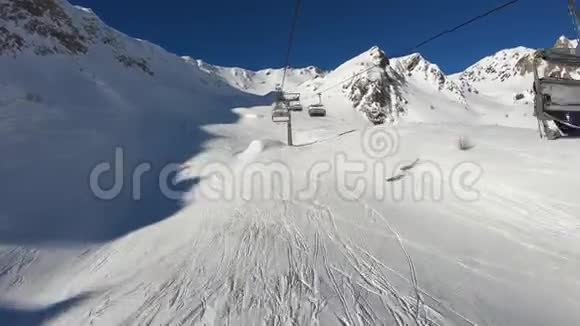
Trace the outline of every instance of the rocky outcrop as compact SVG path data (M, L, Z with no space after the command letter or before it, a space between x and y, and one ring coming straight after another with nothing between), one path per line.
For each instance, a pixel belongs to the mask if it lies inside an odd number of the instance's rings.
M38 56L61 55L69 55L74 56L85 55L96 48L105 48L118 63L126 67L138 69L149 75L154 75L147 58L128 54L124 44L119 39L120 34L107 26L90 10L78 7L74 7L64 0L0 0L0 20L3 24L0 28L0 56L16 56L24 52L29 52Z
M403 78L394 70L389 65L389 60L381 49L374 47L366 53L369 61L361 63L363 67L368 66L343 86L343 90L356 109L362 113L374 124L381 124L396 121L399 116L405 113L405 105L407 102L402 95L402 90Z

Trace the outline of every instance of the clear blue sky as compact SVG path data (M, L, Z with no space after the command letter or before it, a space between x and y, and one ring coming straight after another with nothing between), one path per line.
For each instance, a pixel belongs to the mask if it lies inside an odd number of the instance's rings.
M109 25L130 35L151 41L174 53L195 57L214 64L245 67L252 69L283 66L294 0L167 0L161 1L139 0L69 0L74 4L91 8ZM327 69L333 68L348 59L374 45L380 46L389 54L400 53L438 32L451 27L503 3L508 0L303 0L291 63L292 67L314 65ZM571 19L567 14L567 0L521 0L515 5L421 48L421 53L449 73L461 70L479 59L500 49L521 45L531 47L547 47L552 45L560 35L574 36Z

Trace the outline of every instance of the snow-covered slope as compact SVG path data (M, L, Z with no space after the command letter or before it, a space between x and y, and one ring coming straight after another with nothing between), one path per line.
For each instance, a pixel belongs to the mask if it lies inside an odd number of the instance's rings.
M389 60L383 51L376 46L344 63L324 77L303 84L304 92L316 93L321 92L324 98L333 98L345 101L374 123L382 123L386 121L395 121L404 111L404 107L398 104L405 101L401 95L401 77L389 65Z
M129 37L106 26L90 10L74 7L63 0L0 0L0 165L0 325L470 325L578 325L580 246L577 191L580 181L575 170L580 162L576 140L548 143L537 138L535 131L487 125L506 124L505 112L523 114L530 106L500 103L490 95L470 93L419 54L390 61L376 46L326 74L291 71L291 85L303 93L305 103L317 102L316 92L322 92L329 115L313 119L304 112L293 113L294 147L285 146L287 128L272 123L265 98L247 93L263 94L278 82L280 71L254 73L233 68L219 68L173 55L150 43ZM470 136L469 150L459 150L458 139ZM369 120L401 123L369 128ZM102 172L96 184L93 172Z
M274 127L267 117L269 107L247 108L258 115L234 125L214 125L207 129L222 136L211 141L203 155L206 162L189 172L189 177L202 176L203 180L192 192L190 204L171 218L79 255L54 273L35 296L15 296L11 290L11 302L32 316L50 308L49 302L75 302L49 320L49 325L114 325L118 324L205 325L271 325L382 325L575 325L580 316L576 306L580 296L577 274L580 259L576 197L573 191L580 183L573 169L580 159L574 150L576 142L543 143L532 130L475 126L409 124L396 128L388 126L348 131L348 125L327 119L314 120L297 113L294 121L297 127L308 125L309 135L327 134L316 142L291 148L283 146L285 127ZM468 132L476 147L469 151L459 151L455 141ZM419 157L420 161L394 183L385 182ZM39 284L23 272L12 272L23 277L23 283ZM12 262L13 269L26 265L27 261ZM357 165L346 169L341 157ZM230 147L229 158L223 154Z
M224 67L213 65L206 63L201 60L195 60L189 57L182 58L192 64L197 65L200 69L225 80L231 86L246 92L259 95L265 95L273 91L282 82L284 69L267 69L255 71L234 67ZM285 89L290 91L295 89L304 82L325 76L326 72L316 67L311 66L306 68L288 68L285 81Z
M444 72L436 65L428 61L420 53L416 53L400 58L395 58L391 60L391 66L400 74L407 77L411 81L422 84L423 88L429 88L439 90L442 96L446 96L459 102L465 102L461 88L446 76Z
M471 112L459 86L451 80L435 65L431 63L419 54L414 54L406 57L390 59L386 57L384 51L377 47L374 47L346 62L323 77L304 83L301 89L303 93L310 94L322 92L324 102L329 100L333 108L337 102L346 102L362 113L370 120L376 123L405 121L424 122L447 121L456 121L473 122L476 114Z
M450 76L462 86L464 92L477 95L482 94L496 99L500 102L507 104L520 103L531 103L533 100L532 88L533 78L533 56L536 50L523 47L517 47L517 48L502 50L493 55L484 58L468 68L464 72ZM542 70L542 74L547 75L556 75L563 78L575 78L579 76L579 71L567 71L565 68L551 65L546 65ZM566 48L574 48L578 45L578 40L571 40L563 36L561 36L553 47Z
M517 76L523 76L533 72L531 57L535 50L523 47L518 48L502 50L493 55L484 58L466 69L461 75L461 77L471 83L479 83L484 81L495 82L505 82Z
M578 47L579 41L579 40L570 39L564 36L561 36L557 41L554 47L559 48L567 48L574 49Z
M161 169L166 162L179 162L196 153L211 136L201 129L203 125L219 122L235 122L239 116L230 110L235 105L261 103L261 99L239 91L217 78L148 42L131 38L108 27L90 10L74 7L62 0L0 0L1 37L3 46L0 58L0 153L11 160L2 160L0 172L2 204L0 210L0 242L7 244L87 242L107 240L161 219L178 208L178 203L163 199L154 176L145 177L142 182L151 187L141 194L143 200L132 201L131 174L139 162L150 162L152 171ZM101 201L90 193L89 177L93 167L102 161L110 162L114 157L116 148L122 149L124 157L123 174L116 177L124 182L121 194L112 201ZM101 181L106 190L113 184L111 175ZM34 205L26 204L34 197Z

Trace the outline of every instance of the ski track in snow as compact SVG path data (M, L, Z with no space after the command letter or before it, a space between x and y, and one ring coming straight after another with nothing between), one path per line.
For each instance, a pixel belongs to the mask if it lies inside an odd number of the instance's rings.
M114 286L93 303L86 320L88 324L99 323L101 317L118 308L127 297L144 295L146 299L126 318L123 324L140 325L156 324L163 319L170 324L232 324L259 322L263 325L315 325L340 322L345 325L373 325L390 324L383 316L390 316L397 325L443 325L443 318L422 302L411 257L406 253L411 274L403 278L410 280L408 295L394 285L386 274L388 267L364 248L364 244L356 243L342 234L330 209L321 205L283 201L274 201L270 210L250 205L238 209L230 220L221 225L212 233L196 234L189 246L184 246L178 256L184 258L181 262L172 266L154 283L145 284L134 280L147 279L145 269ZM104 258L95 263L93 272L98 272ZM384 229L392 230L385 220ZM243 320L254 314L254 319Z
M414 255L432 256L496 284L511 286L511 279L535 276L527 271L508 270L501 264L479 258L465 259L407 238L399 230L401 215L394 219L374 203L360 197L349 204L360 217L332 205L339 201L324 191L320 197L311 201L278 199L272 200L209 204L210 208L199 210L195 204L165 222L81 254L61 278L68 281L62 293L91 293L86 303L74 307L48 323L52 324L123 325L279 325L477 325L472 316L467 316L451 301L429 282L422 285L422 279L428 275L420 275ZM577 252L565 252L537 243L568 234L579 227L571 203L556 199L538 200L538 196L513 187L507 200L504 189L483 184L481 200L472 206L450 200L444 207L449 218L489 231L532 251L559 261L570 261ZM7 267L0 270L4 282L11 280L16 286L24 281L21 271L34 264L35 250L26 253L6 251L0 257ZM263 141L247 140L250 145L236 156L245 163L284 150L273 135L264 135ZM381 238L380 247L355 234L362 231ZM348 143L354 140L343 138L337 130L334 137L330 131L323 137ZM405 170L411 176L417 160ZM479 219L480 212L485 212L485 218L494 217L491 221ZM532 239L529 234L542 234L542 238ZM318 144L324 149L324 141Z
M519 277L532 279L536 277L532 271L514 269L485 257L457 255L456 248L448 252L416 237L407 238L411 225L400 224L406 216L389 215L385 203L359 198L348 202L349 211L342 210L340 200L324 190L311 201L278 198L266 201L221 202L193 204L168 220L97 248L85 251L69 264L70 268L51 281L63 297L90 292L87 301L50 320L48 324L127 325L396 325L477 325L483 318L463 311L450 293L442 292L432 281L446 275L425 275L427 257L435 257L444 265L459 269L462 277L470 277L510 288ZM541 245L563 236L573 237L580 225L572 213L577 207L561 198L538 198L539 194L512 187L496 187L497 180L493 179L481 186L481 199L473 205L451 200L432 211L442 210L447 222L473 226L532 252L539 257L548 257L559 266L572 270L578 265L576 249ZM232 155L235 159L231 164L248 164L257 159L275 159L288 148L281 147L276 133L263 133L261 140L241 138L237 142L246 143L245 150ZM17 286L26 280L21 272L35 263L35 250L25 251L0 251L0 259L7 264L0 271L3 283L12 282ZM317 149L323 155L341 145L351 150L354 137L341 137L347 134L356 134L357 130L341 133L342 126L336 130L323 130ZM242 125L229 127L247 130L251 126L261 130L260 120L245 120ZM314 149L307 147L292 149L297 161L301 161L301 150L306 157ZM410 177L421 165L415 160L413 164L402 166ZM429 158L429 153L417 153L413 151L402 156L412 160L418 155ZM221 143L210 144L220 148L237 148L241 146ZM373 242L356 234L361 233L381 239ZM484 299L474 298L474 302L489 304ZM248 131L246 138L256 135Z

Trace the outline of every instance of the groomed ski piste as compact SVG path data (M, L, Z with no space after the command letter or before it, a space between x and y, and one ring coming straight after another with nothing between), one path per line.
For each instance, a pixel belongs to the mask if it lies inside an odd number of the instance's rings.
M205 163L193 161L186 165L191 177L200 166L209 174L188 196L185 207L168 219L108 243L91 246L83 251L50 249L50 256L68 256L61 265L42 271L43 251L20 248L3 253L4 272L2 279L4 301L22 309L22 317L55 304L80 298L46 323L57 325L89 324L250 325L379 325L383 324L412 325L573 325L579 318L577 308L580 297L577 275L580 250L578 205L573 187L580 182L573 169L580 159L561 154L575 152L577 141L562 141L555 144L539 140L533 130L496 127L421 124L363 129L336 137L343 129L327 130L322 122L318 133L305 135L303 140L324 139L304 147L290 148L283 146L283 131L272 128L265 139L263 131L272 123L267 119L246 119L236 124L207 127L224 138L207 144ZM361 146L361 139L384 136L388 145L398 138L397 150ZM363 166L366 170L342 180L341 156ZM417 158L421 161L401 179L393 183L385 181ZM465 153L456 147L460 136L468 134L475 147ZM247 109L268 115L268 107ZM231 157L225 157L223 148L231 148ZM297 126L308 119L296 117Z
M513 93L529 90L529 81L519 75L507 82L514 87L492 88L493 76L478 75L486 81L467 81L479 94L467 92L458 75L441 79L438 68L421 57L394 58L385 72L391 81L401 77L389 100L404 104L403 110L388 111L389 122L375 127L352 103L352 88L338 87L323 94L327 117L310 118L306 111L292 113L294 147L286 146L286 125L271 122L272 99L265 91L274 88L279 71L246 74L173 55L153 45L127 37L97 22L98 27L114 35L128 56L145 53L153 77L137 68L118 66L105 45L92 45L87 55L71 58L66 55L39 57L27 52L17 56L0 56L0 150L6 159L1 160L0 249L0 325L549 325L577 325L580 321L580 203L577 192L580 185L578 139L540 140L529 103L513 101ZM315 93L371 65L379 49L373 48L330 72L296 69L287 89L301 92L304 106L319 101ZM94 190L115 190L112 170L105 171L96 188L89 176L102 161L115 168L117 148L123 148L123 189L112 200ZM74 20L97 17L91 12L57 1ZM139 184L133 178L136 168L143 162L152 165ZM174 172L159 179L168 163ZM300 77L314 71L312 78Z

